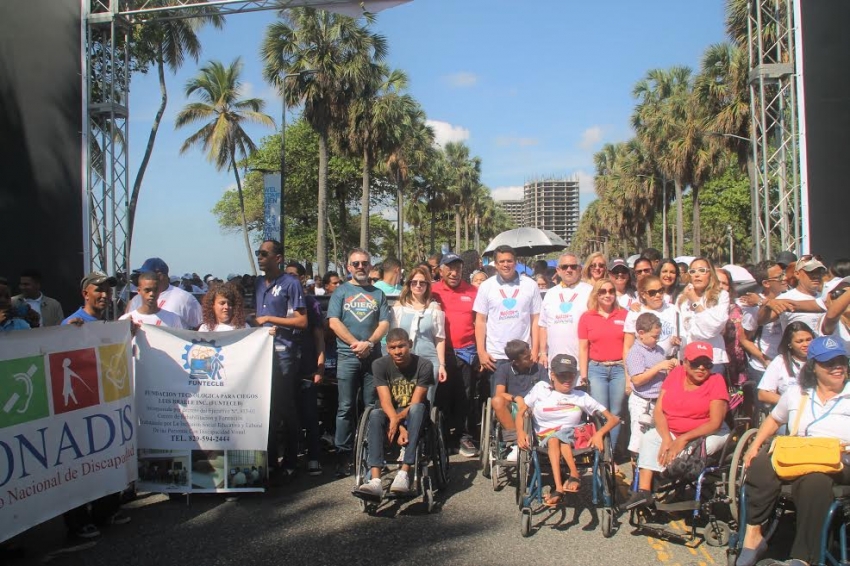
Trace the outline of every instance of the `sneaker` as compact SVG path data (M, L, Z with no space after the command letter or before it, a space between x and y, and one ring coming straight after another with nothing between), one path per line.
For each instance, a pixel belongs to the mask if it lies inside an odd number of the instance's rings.
M407 494L410 490L410 484L408 474L406 471L400 470L396 475L392 483L390 488L390 492L394 494Z
M640 490L632 493L631 497L626 503L624 507L626 510L630 510L641 507L651 506L654 502L654 497L650 491Z
M367 500L377 501L381 501L383 494L383 487L380 478L372 478L367 482L354 489L352 493L357 497Z
M336 467L335 474L337 478L343 478L347 477L351 475L353 466L352 467L351 459L349 454L343 452L338 455L337 463Z
M510 450L510 451L505 458L505 460L510 462L514 462L518 461L519 449L518 445L513 445Z
M308 475L313 476L317 476L321 475L323 471L320 463L316 460L310 460L307 464L307 471Z
M464 438L460 442L459 453L462 457L471 458L477 457L479 453L475 446L469 438Z
M101 533L97 527L93 524L87 524L78 530L72 533L73 537L83 539L91 539L99 537Z
M405 454L405 445L400 448L398 459L399 465L399 469L401 465L401 464L404 460Z
M127 515L120 511L119 511L114 514L107 520L110 525L123 525L128 523L131 521L131 517Z

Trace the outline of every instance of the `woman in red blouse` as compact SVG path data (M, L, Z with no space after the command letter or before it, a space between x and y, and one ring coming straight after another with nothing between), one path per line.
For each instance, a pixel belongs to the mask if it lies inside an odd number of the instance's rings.
M625 375L623 363L624 325L628 311L618 304L615 285L608 279L601 279L595 283L588 301L588 310L580 317L578 326L579 348L579 362L582 384L589 383L591 395L612 413L620 417L625 404ZM611 432L611 445L616 446L619 433L619 423Z

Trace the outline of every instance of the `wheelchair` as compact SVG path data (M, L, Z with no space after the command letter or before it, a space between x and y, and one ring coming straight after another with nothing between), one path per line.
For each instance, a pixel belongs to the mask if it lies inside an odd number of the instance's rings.
M517 496L520 512L520 521L521 535L526 538L532 534L532 521L534 515L551 508L543 504L543 463L548 463L548 452L546 446L540 444L533 431L531 415L526 415L524 419L524 429L531 446L531 450L521 450L518 459L518 473ZM616 523L617 505L616 501L617 489L614 473L613 449L610 442L610 435L605 435L603 442L603 450L599 451L591 447L572 450L579 471L588 469L592 470L592 504L602 508L600 522L603 536L608 539L616 533ZM585 421L594 423L598 431L605 423L600 415L596 414ZM562 470L566 471L566 465L561 461Z
M436 504L435 496L436 492L445 488L449 481L449 456L445 441L445 425L442 413L437 407L430 407L429 417L423 420L423 432L415 449L407 445L406 450L416 449L416 461L411 470L411 488L408 494L400 495L388 494L387 499L411 499L422 496L428 512L432 512ZM367 433L369 425L369 418L375 407L369 404L364 410L360 418L355 438L355 486L360 486L371 477L370 468L367 463L369 446ZM401 466L400 447L395 443L387 450L385 444L378 448L384 453L385 459L384 473L388 470L386 464L395 463ZM359 503L362 511L370 514L375 512L380 504L376 502L368 502L361 499Z
M482 476L491 479L493 490L498 491L502 486L502 472L517 467L517 461L506 460L509 448L503 439L503 434L502 426L493 409L491 397L482 404L482 418L480 430L480 459L482 470Z

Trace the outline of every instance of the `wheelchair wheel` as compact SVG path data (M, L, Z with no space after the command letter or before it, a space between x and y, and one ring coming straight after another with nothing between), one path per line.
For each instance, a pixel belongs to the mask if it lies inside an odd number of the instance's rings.
M604 508L602 511L602 515L600 519L602 533L605 538L610 538L614 533L614 527L613 508Z
M522 506L524 500L528 493L528 484L530 472L531 460L531 453L527 450L520 450L518 458L517 485L516 493L517 505ZM532 433L532 427L531 418L526 415L523 422L523 429L527 436L531 445L530 449L534 449L531 435Z
M494 491L499 491L501 484L501 466L497 463L493 462L491 465L490 474L492 485Z
M431 437L433 441L432 446L432 459L434 466L434 480L437 490L443 489L447 486L449 479L449 457L445 442L444 429L444 423L441 411L436 407L431 408Z
M737 444L733 454L729 474L727 493L729 500L730 511L733 518L737 519L739 515L739 510L738 505L743 478L743 458L753 439L754 439L758 429L749 429L743 433Z
M722 521L712 521L705 527L704 534L705 541L709 546L718 547L727 545L729 541L731 530L728 524Z
M430 513L433 511L435 504L435 496L431 478L428 476L424 476L422 479L422 487L424 499L427 508L427 512Z
M531 509L527 508L523 508L521 511L521 535L524 537L529 537L531 533L531 529L532 517Z
M370 415L373 409L371 406L367 406L364 410L360 418L355 438L355 487L362 485L369 475L370 471L367 462L368 446L366 437Z
M486 403L483 404L482 409L481 435L480 438L480 455L482 470L482 475L486 478L490 478L491 438L492 415L491 414L491 400L487 399Z

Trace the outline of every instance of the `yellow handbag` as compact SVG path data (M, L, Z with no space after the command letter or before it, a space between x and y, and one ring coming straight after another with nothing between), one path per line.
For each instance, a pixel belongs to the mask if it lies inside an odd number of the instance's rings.
M771 461L778 478L785 480L792 480L809 473L817 472L831 474L842 470L840 439L836 438L820 437L800 437L796 436L802 413L809 396L803 394L794 424L788 436L781 436L776 438L771 447Z

